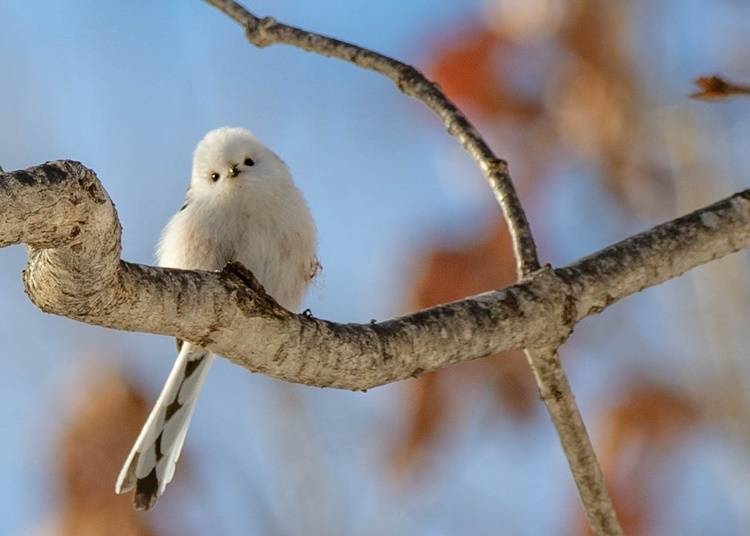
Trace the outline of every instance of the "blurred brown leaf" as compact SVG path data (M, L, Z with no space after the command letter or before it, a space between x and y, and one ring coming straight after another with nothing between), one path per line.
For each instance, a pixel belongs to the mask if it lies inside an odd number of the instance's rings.
M492 116L497 115L530 120L543 113L543 105L538 98L524 95L513 89L513 85L508 78L512 73L500 71L496 68L499 61L513 44L482 25L476 25L444 42L438 43L436 52L428 71L438 82L449 97L483 114Z
M661 161L661 156L650 132L646 90L632 57L629 32L632 19L633 6L626 2L600 2L596 0L578 0L567 18L559 37L561 44L568 53L570 60L561 64L550 102L552 106L551 112L555 115L561 141L598 166L600 178L624 207L634 212L657 212L668 203L672 194L668 168Z
M57 462L60 486L59 503L59 527L55 534L74 536L153 536L154 532L133 508L131 495L115 495L114 483L121 466L146 417L149 408L142 394L131 385L118 373L111 371L91 377L87 385L92 386L88 392L84 392L71 420L65 428L59 444Z
M440 383L442 376L438 371L426 375L411 384L406 393L406 406L411 412L408 425L403 437L399 438L391 461L398 474L406 473L411 474L418 473L425 464L425 458L429 454L428 449L433 446L441 429L441 424L446 420L446 407L445 394L442 390Z
M491 389L505 409L519 419L527 418L536 399L536 389L522 353L510 352L469 363L462 364L429 374L408 384L407 398L409 415L405 432L397 441L392 460L398 470L419 470L424 464L424 460L451 416L456 414L463 399L461 393L476 390L478 385ZM492 226L481 241L463 247L436 248L426 253L419 264L411 302L413 308L422 308L451 301L488 290L512 284L516 280L515 267L510 237L504 224L499 223Z
M618 402L600 415L603 433L598 450L601 466L624 532L629 535L643 535L650 534L658 518L660 507L650 488L656 481L663 482L664 468L674 453L682 444L691 430L700 421L700 411L698 405L683 393L673 388L654 384L648 381L631 381ZM578 534L591 534L587 522L581 517L577 522Z
M670 167L663 159L663 152L657 144L658 134L650 125L648 95L632 56L631 37L632 7L629 3L578 0L573 2L538 3L533 7L488 8L484 19L474 22L462 31L436 32L441 36L429 70L450 97L479 114L484 121L495 121L507 125L519 151L507 156L527 171L522 182L535 182L547 170L557 167L569 152L596 171L599 178L623 207L637 213L657 214L669 206L673 193ZM543 43L529 46L525 39L518 40L519 32L524 35L544 35Z
M700 77L694 81L700 91L695 92L690 95L691 98L703 100L725 100L733 96L744 95L750 95L750 86L738 85L728 81L718 75L706 77Z

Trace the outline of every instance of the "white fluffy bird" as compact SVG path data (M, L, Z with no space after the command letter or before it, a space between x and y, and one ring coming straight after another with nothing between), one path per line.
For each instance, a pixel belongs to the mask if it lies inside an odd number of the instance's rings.
M271 296L288 309L296 309L317 269L315 226L304 198L293 182L290 172L282 160L245 129L224 127L211 131L200 141L194 152L191 182L184 205L172 218L163 231L157 253L159 266L195 270L219 270L231 261L237 261L249 268ZM178 341L179 354L160 395L117 478L116 493L123 493L135 488L134 503L137 509L150 509L172 479L198 394L214 356L192 343Z

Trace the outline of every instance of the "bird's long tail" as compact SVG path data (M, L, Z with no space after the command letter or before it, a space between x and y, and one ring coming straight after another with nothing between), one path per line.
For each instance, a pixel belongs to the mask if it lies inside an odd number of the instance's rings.
M173 477L175 466L181 451L199 392L213 358L211 354L187 342L183 342L175 364L158 399L139 435L117 479L115 490L119 495L135 488L134 502L136 509L150 509Z

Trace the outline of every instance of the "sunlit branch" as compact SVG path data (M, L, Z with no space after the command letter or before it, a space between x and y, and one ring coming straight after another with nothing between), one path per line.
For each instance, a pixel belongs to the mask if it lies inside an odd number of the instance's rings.
M516 193L506 162L497 157L483 138L465 116L445 95L435 83L429 80L418 70L412 66L360 46L282 23L270 17L258 17L238 3L231 0L205 0L225 13L244 27L248 39L254 46L263 47L275 44L285 44L325 56L345 60L365 69L374 71L391 79L401 92L422 102L439 117L450 134L458 139L479 165L504 212L512 238L519 272L525 276L540 267L532 233L524 211Z

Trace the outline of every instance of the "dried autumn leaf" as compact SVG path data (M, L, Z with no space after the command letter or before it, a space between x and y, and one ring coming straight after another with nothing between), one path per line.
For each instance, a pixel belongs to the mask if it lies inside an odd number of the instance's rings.
M427 451L435 442L446 414L446 396L441 390L440 383L442 376L438 371L426 375L413 383L405 394L407 398L406 405L411 412L408 425L403 435L397 443L392 453L391 464L398 474L412 474L419 473L425 464L425 458Z
M458 414L462 400L460 393L474 390L482 386L493 391L500 404L514 416L521 419L529 416L536 398L536 389L522 353L510 352L477 361L463 364L429 374L408 384L406 396L409 414L404 434L398 438L392 454L393 465L398 470L417 471L425 465L424 456L430 452L450 416ZM491 226L485 238L479 242L456 248L437 248L426 253L421 262L411 301L413 308L424 308L513 283L516 279L515 266L510 238L505 225L499 223Z
M92 386L91 390L82 394L83 398L77 406L71 420L64 429L57 452L59 456L57 462L60 487L58 525L55 529L55 534L75 536L97 536L103 534L115 536L154 536L154 532L133 508L130 497L114 494L114 482L122 463L147 414L148 407L143 395L118 373L111 371L98 375L86 384Z
M502 64L502 59L513 49L513 44L482 25L471 27L463 33L452 37L450 41L438 43L435 55L427 70L436 80L448 96L484 115L532 120L543 113L542 101L537 97L520 93L514 86L511 79L514 73L497 67Z
M569 60L560 64L556 80L551 82L550 111L556 122L561 143L583 156L599 169L598 175L622 205L634 212L656 212L671 198L671 177L661 162L661 153L653 142L646 103L647 95L634 59L630 43L629 25L633 15L633 7L627 2L599 2L595 0L579 0L571 11L559 35L560 44L567 51Z
M654 384L647 381L633 380L625 390L620 400L599 416L603 431L599 449L601 466L624 532L629 535L650 534L658 519L660 508L649 491L654 482L663 477L666 465L700 418L699 406L683 393L673 388ZM578 533L590 534L587 522L582 518L577 521Z
M750 95L750 86L738 85L728 81L719 76L715 75L714 76L700 77L695 80L695 83L698 87L699 91L690 94L691 98L703 100L726 100L731 97L741 95Z

